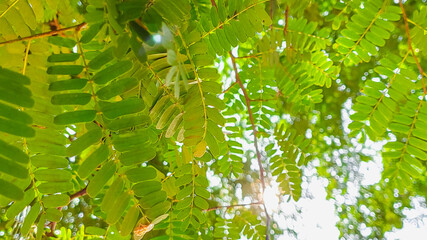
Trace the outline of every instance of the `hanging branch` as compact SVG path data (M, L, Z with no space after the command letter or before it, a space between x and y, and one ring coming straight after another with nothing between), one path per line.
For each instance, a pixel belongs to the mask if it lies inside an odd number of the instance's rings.
M399 0L399 4L402 12L405 25L405 28L408 40L408 48L411 50L412 54L413 57L416 63L418 69L421 75L421 79L423 88L423 95L425 96L427 93L426 87L424 81L424 77L423 79L424 72L416 56L413 48L412 47L411 39L409 30L408 19L405 10L403 6L402 0Z
M242 82L240 78L235 60L235 58L231 52L230 50L229 54L231 58L234 71L235 71L235 75L236 81L239 85L244 95L245 100L248 111L249 117L251 124L253 132L254 140L254 147L255 147L258 164L260 171L260 178L262 186L262 193L264 193L265 189L264 170L262 165L261 154L258 147L257 132L252 111L250 105L250 99ZM266 204L262 203L263 205L266 216L266 240L270 239L269 238L269 232L270 218L265 205Z
M0 46L16 42L28 40L37 39L41 38L58 34L64 32L74 30L78 31L85 27L86 27L87 23L83 22L83 23L73 26L56 30L55 30L48 32L37 34L30 36L22 38L19 38L3 42L0 42Z

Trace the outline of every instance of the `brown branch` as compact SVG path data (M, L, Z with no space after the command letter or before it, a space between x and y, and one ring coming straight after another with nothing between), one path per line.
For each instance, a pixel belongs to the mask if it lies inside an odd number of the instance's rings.
M285 11L285 24L284 29L283 31L285 36L287 35L288 23L288 19L289 7L288 5Z
M86 187L79 191L71 195L70 196L70 200L68 204L74 199L85 195L87 194L87 185ZM48 225L51 231L48 233L46 233L46 236L51 237L56 237L54 232L57 224L57 222L50 222ZM59 210L62 210L62 207L58 207Z
M243 204L238 204L226 206L217 206L209 208L205 210L207 212L212 211L218 209L224 208L228 209L236 207L242 207L246 206L259 205L264 203L262 202L253 202L255 203Z
M86 27L87 23L83 22L83 23L73 26L56 30L55 30L48 32L37 34L30 36L22 38L15 39L3 42L0 42L0 46L16 42L28 40L37 39L45 37L54 35L60 33L73 30L79 31L83 28Z
M411 39L409 29L408 19L404 8L403 5L402 0L399 0L399 4L402 12L405 25L405 28L408 40L408 47L411 51L412 53L412 55L416 63L418 69L421 75L421 79L423 88L423 93L424 97L427 93L426 88L424 81L424 77L423 79L424 72L418 60L412 47Z
M218 7L215 1L216 0L211 0L212 7L213 5L217 10L218 12Z
M270 0L270 11L269 14L272 21L273 19L273 13L274 9L273 11L274 0ZM271 26L273 25L272 23Z
M73 199L86 195L87 193L87 185L86 187L79 191L71 195L70 196L70 203Z
M234 83L230 85L227 89L222 92L222 93L226 93L227 92L237 84L237 82L234 82Z
M239 75L236 63L235 58L231 52L230 50L229 54L231 58L234 71L235 71L235 75L236 81L239 85L244 95L245 100L248 111L249 117L252 127L254 139L254 147L255 147L258 164L260 171L260 178L262 186L262 193L264 193L265 189L264 170L262 165L261 154L258 147L257 132L253 115L250 105L250 99L242 82ZM266 216L266 240L270 239L269 238L269 232L270 218L265 206L263 202L264 209Z

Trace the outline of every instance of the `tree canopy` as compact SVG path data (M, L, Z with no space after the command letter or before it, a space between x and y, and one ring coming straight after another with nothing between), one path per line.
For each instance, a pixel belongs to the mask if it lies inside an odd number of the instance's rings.
M402 227L403 209L412 207L411 202L415 198L425 203L427 188L426 170L427 150L426 60L427 56L427 9L424 1L359 0L104 0L0 0L0 238L49 239L241 239L275 239L285 232L297 234L290 225L283 229L278 226L278 216L285 214L286 208L268 213L263 195L267 188L279 185L280 201L296 202L309 196L304 186L313 174L328 180L328 198L335 199L336 213L340 218L337 224L342 239L382 239L387 231ZM382 160L383 169L380 181L362 185L361 163Z

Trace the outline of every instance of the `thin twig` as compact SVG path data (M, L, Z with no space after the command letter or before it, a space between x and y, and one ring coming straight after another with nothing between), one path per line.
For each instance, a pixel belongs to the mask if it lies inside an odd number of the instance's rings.
M28 40L37 39L45 37L54 35L60 33L73 30L77 30L78 31L85 27L88 24L84 22L83 23L73 26L56 30L48 32L37 34L30 36L22 38L15 39L3 42L0 42L0 46L16 42Z
M216 0L211 0L211 2L212 6L216 8L218 12L218 7L215 1Z
M287 35L288 23L288 19L289 7L288 5L285 11L285 24L284 29L283 31L285 36Z
M23 67L22 74L25 75L28 62L28 60L29 50L31 45L31 41L28 41L25 52L24 61Z
M234 71L235 71L235 75L236 81L239 85L244 95L245 100L248 111L249 117L252 127L254 139L254 145L255 147L258 164L260 171L260 178L262 186L262 193L264 193L265 189L264 170L262 165L261 154L258 147L257 132L252 111L250 105L250 99L242 82L239 75L236 63L235 58L231 52L230 50L229 54L231 58ZM264 209L266 216L266 240L270 239L269 238L269 232L270 218L265 205L263 202Z
M399 0L399 4L402 12L405 25L405 28L408 40L408 47L411 51L412 53L412 55L416 63L418 69L421 75L421 80L423 88L423 93L424 97L427 93L426 88L424 81L424 77L423 79L424 72L418 60L412 47L411 39L409 30L408 19L405 10L403 6L402 0Z
M222 92L222 93L226 93L227 92L237 84L237 82L235 82L231 84L227 89Z
M15 4L20 0L15 0L1 15L0 13L0 18L2 18Z
M272 21L273 19L273 15L274 11L273 6L274 8L274 0L270 0L270 10L269 14ZM270 29L272 29L273 24L273 20L271 26L270 24Z
M218 209L224 208L228 209L236 207L243 207L247 206L258 205L263 204L263 202L253 202L255 203L243 204L239 204L224 206L217 206L209 208L205 210L207 212L212 211Z

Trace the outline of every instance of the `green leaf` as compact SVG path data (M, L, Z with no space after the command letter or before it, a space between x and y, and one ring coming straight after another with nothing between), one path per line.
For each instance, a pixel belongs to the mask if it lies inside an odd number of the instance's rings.
M127 72L131 69L133 65L131 61L120 61L100 71L94 75L93 80L96 84L105 84L114 79L122 75Z
M35 130L30 127L21 123L1 118L0 119L0 131L11 134L17 136L23 137L30 138L35 136Z
M84 122L90 122L94 120L96 115L96 111L94 110L75 110L77 111L68 112L57 115L54 119L54 123L58 125L66 125Z
M85 232L88 234L93 235L97 235L101 236L105 235L106 230L102 228L91 226L89 226L85 228Z
M0 167L1 165L0 171L14 177L21 178L27 178L28 174L28 173L27 169L23 166L13 161L8 160L4 158L0 157Z
M72 90L76 90L81 89L86 86L87 80L88 79L75 78L71 78L73 79L58 81L52 82L49 86L49 91L59 91Z
M122 193L124 185L124 181L123 178L119 177L112 183L112 184L107 191L101 203L101 210L105 212L109 212L114 206L115 201L116 201L120 194L121 193Z
M221 76L218 73L217 69L213 68L203 68L196 71L198 72L198 76L202 79L210 79L215 80L219 78Z
M156 149L152 148L154 147L145 146L144 147L123 153L119 156L120 162L126 166L142 163L151 160L157 155Z
M189 195L193 193L193 186L189 185L185 187L181 190L180 190L176 196L176 199L181 200L185 198L186 197L191 196Z
M49 208L47 209L46 210L46 219L52 222L59 222L61 219L63 215L61 211L55 208Z
M124 236L130 235L135 226L139 216L139 210L138 205L135 205L130 208L125 216L123 221L121 225L121 229L120 233L123 237Z
M83 161L78 170L78 173L80 177L84 179L88 177L94 170L108 158L109 154L109 149L107 145L102 144Z
M73 48L76 44L76 43L73 39L69 38L64 38L57 36L52 36L48 38L48 42L53 44L59 46L70 48Z
M29 159L27 155L20 149L14 146L8 144L0 139L0 154L4 156L24 164L28 163Z
M206 189L202 187L197 187L199 186L195 187L195 193L200 196L206 199L209 199L211 194Z
M116 170L116 166L114 162L110 161L105 164L99 171L95 173L95 175L89 183L87 187L87 192L90 197L95 197L102 189L111 177L112 177Z
M422 150L427 151L427 142L419 139L417 138L412 137L410 138L409 139L409 144Z
M54 95L51 99L51 103L54 105L86 105L90 100L92 96L88 93L65 93L67 94L62 94Z
M188 184L193 181L193 176L191 174L187 174L183 176L178 178L176 182L175 183L176 187L178 187Z
M120 95L138 86L139 81L135 78L126 78L113 82L97 91L96 94L99 99L104 100L108 100L113 97Z
M207 145L206 141L204 139L198 143L194 149L194 156L199 158L203 156L205 154Z
M109 48L99 54L93 59L88 63L88 67L92 69L100 69L100 68L114 59L113 54L112 54L114 49L113 47L109 47Z
M43 197L42 200L44 207L49 208L55 208L65 206L70 202L70 198L68 195L64 194L60 194L56 195L51 195Z
M22 200L16 201L8 208L6 212L6 216L8 219L12 219L20 213L26 207L33 201L35 197L35 193L33 189L28 189L24 194L24 196Z
M7 105L0 103L0 116L7 118L7 119L17 121L24 124L28 124L32 123L33 120L31 116L26 113L22 111L17 110L17 109Z
M123 192L118 198L114 205L114 207L112 208L107 216L106 221L108 223L111 225L116 223L120 218L123 214L130 201L131 197L131 195L127 192Z
M427 160L427 153L426 153L423 151L410 145L408 145L406 151L407 149L407 152L422 160Z
M32 108L34 105L34 101L31 97L31 93L27 88L20 86L13 86L13 84L11 84L10 88L4 88L0 85L0 100L1 100L23 107L28 108Z
M73 62L77 60L80 56L80 54L76 53L63 53L59 54L54 54L49 56L48 58L48 62Z
M80 74L83 70L83 66L79 65L55 65L57 66L52 66L48 67L47 72L48 74L53 75L76 75Z
M39 181L45 181L58 182L62 182L71 181L72 177L72 175L69 171L58 169L38 169L38 170L34 172L34 174L35 178Z
M409 132L410 128L409 126L404 125L396 123L392 123L389 125L389 129L396 132L407 134Z
M183 119L182 117L184 113L179 113L172 121L168 128L167 129L165 136L166 138L170 138L175 134Z
M34 223L36 219L39 214L41 209L40 207L40 203L36 202L31 208L26 217L22 225L21 229L21 233L25 235L28 234L29 231L31 227Z
M158 191L161 189L161 183L157 181L145 181L135 184L132 188L133 192L134 190L135 195L141 197L153 192Z
M143 126L147 126L151 124L151 119L149 116L145 115L140 115L136 116L126 116L119 118L113 120L107 124L107 128L113 131L116 131L138 126L142 125Z
M150 193L142 197L139 202L142 208L146 209L150 209L154 207L153 206L161 202L163 202L167 200L167 195L165 191L157 191Z
M99 102L101 110L105 117L112 119L125 115L135 113L142 111L145 107L145 105L143 99L135 98L130 98L117 102L107 102L101 101Z
M197 195L194 199L194 202L196 206L202 209L208 209L209 207L209 206L208 202L204 199L198 196Z
M221 115L217 109L213 108L206 108L207 112L208 118L217 124L221 126L224 126L226 122L225 118Z
M79 154L84 150L93 144L98 143L103 136L103 134L101 128L96 128L86 132L86 133L75 140L71 142L67 149L67 155L71 157Z
M30 84L30 80L28 77L16 72L12 71L8 69L2 68L0 66L0 83L4 81L8 81L12 79L13 79L13 81L19 84L25 85L29 85Z
M166 201L159 203L147 210L146 215L147 213L148 218L153 219L153 225L156 220L156 222L160 221L156 218L160 218L161 220L161 216L167 212L168 212L171 207L171 203L169 201Z
M32 157L31 158L31 164L36 167L43 167L52 169L59 168L66 168L68 165L68 160L63 157L51 155L41 154L40 155L36 155Z
M0 186L2 186L0 189L0 195L1 195L10 199L15 200L19 200L23 199L24 195L24 194L23 190L22 190L15 185L9 182L2 179L0 179Z
M155 169L151 167L140 167L138 168L134 168L127 171L125 173L130 182L134 182L132 183L139 182L154 179L157 175L157 173Z
M80 40L81 42L85 44L85 43L89 43L98 33L104 24L104 22L99 22L101 23L96 23L91 25L86 31L84 31Z
M190 197L188 197L184 199L180 201L179 201L175 207L178 211L179 210L186 208L190 206L192 202L192 198Z
M74 188L72 183L70 182L46 182L41 184L37 187L40 192L41 193L46 194L50 194L68 192L73 190L73 188Z
M177 107L176 106L175 104L172 104L164 111L159 120L157 123L156 128L159 129L163 129L170 120L175 112Z

